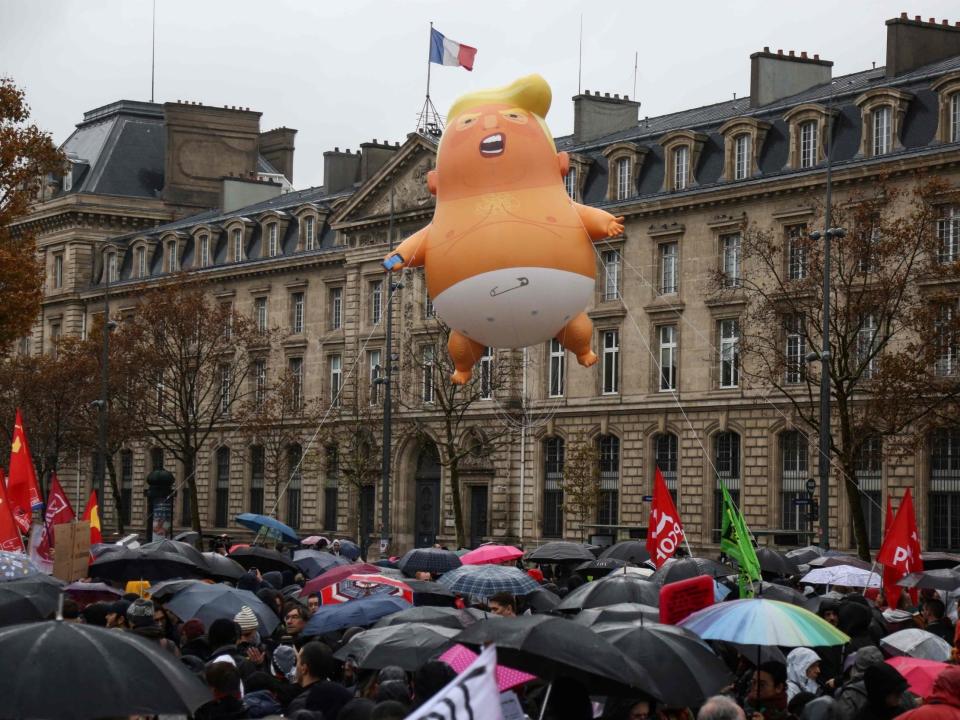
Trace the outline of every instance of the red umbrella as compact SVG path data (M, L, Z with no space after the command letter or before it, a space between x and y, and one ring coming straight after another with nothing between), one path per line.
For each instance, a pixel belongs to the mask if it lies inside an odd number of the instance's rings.
M321 590L321 601L323 605L337 604L368 597L390 595L401 597L411 603L413 602L413 591L407 584L401 581L378 574L353 574Z
M478 548L467 553L460 558L462 564L467 565L496 564L514 561L522 557L524 552L512 546L502 545L486 545Z
M305 597L313 593L319 593L326 587L345 579L351 575L364 573L375 574L380 572L381 568L365 563L351 564L336 566L312 579L306 583L301 593L301 597Z
M932 693L934 682L941 672L952 666L947 663L904 656L896 656L885 661L897 670L908 682L910 691L920 697L925 698Z

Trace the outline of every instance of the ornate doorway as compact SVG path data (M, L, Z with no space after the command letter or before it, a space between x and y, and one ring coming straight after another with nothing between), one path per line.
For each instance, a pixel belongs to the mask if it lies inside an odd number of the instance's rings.
M416 547L429 547L435 544L440 528L440 510L441 498L440 493L441 469L437 448L431 441L421 447L417 459L415 483L414 539Z

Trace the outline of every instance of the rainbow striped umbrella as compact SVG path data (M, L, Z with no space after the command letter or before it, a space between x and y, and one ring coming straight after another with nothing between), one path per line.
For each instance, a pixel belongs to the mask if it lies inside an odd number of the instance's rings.
M799 606L775 600L757 599L741 599L713 605L692 614L679 624L692 631L705 640L721 640L749 645L794 647L843 645L850 640L848 636L815 614Z

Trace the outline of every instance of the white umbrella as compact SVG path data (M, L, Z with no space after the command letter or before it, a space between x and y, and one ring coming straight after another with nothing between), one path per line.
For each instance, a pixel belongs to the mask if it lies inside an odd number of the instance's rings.
M849 565L839 565L837 566L815 568L801 578L801 582L816 585L836 585L850 587L881 587L881 576L876 572Z
M895 632L881 639L880 646L893 656L905 656L942 662L949 661L951 654L951 645L939 637L925 630L911 628Z

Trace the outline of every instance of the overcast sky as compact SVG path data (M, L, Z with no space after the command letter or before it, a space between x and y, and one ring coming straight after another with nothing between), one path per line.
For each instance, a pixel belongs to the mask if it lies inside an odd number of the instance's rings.
M547 120L556 136L572 131L572 97L578 90L578 40L583 20L582 88L634 95L634 56L638 53L636 96L642 103L641 118L716 102L749 93L749 54L764 47L804 50L834 61L835 76L885 64L885 20L903 12L960 21L960 7L955 0L915 0L909 7L901 0L730 0L674 1L630 0L487 0L483 3L434 0L156 0L156 98L157 102L187 100L213 105L239 105L263 112L261 130L283 125L297 129L294 185L299 188L322 183L322 152L335 146L351 149L372 138L402 141L415 127L426 89L429 21L447 37L478 48L474 71L433 65L431 94L441 114L462 91L500 85L528 72L540 72L552 86L555 101ZM62 143L86 110L121 99L150 100L152 0L0 0L0 71L26 89L35 121Z

